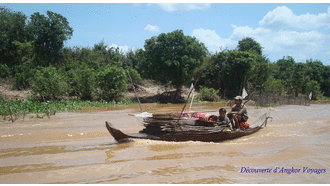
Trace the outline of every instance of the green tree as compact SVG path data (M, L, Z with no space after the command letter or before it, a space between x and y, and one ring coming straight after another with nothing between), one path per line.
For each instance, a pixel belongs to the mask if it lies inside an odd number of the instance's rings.
M20 64L16 57L17 55L16 49L16 45L12 42L18 41L24 43L26 34L25 29L26 26L25 23L27 17L23 14L24 13L12 11L3 7L0 7L0 63L3 64L7 64L8 66L12 66Z
M263 93L270 95L276 95L281 96L284 92L284 87L282 81L283 80L277 79L276 79L272 76L270 76L265 83L263 90Z
M244 83L249 84L250 89L256 89L256 86L260 91L270 75L269 61L265 58L252 52L246 51L230 50L226 50L211 56L211 57L204 61L212 65L207 65L201 76L200 84L208 87L216 89L220 89L220 94L224 97L233 97L240 94L243 87Z
M246 37L239 41L238 46L238 50L241 51L246 51L253 52L259 55L262 55L262 48L258 42L257 42L253 39L249 37Z
M177 90L176 95L179 96L181 95L181 86L193 80L193 73L196 68L200 65L207 55L208 52L206 48L203 43L199 42L196 38L189 36L185 36L182 30L176 30L166 34L164 33L146 40L145 42L146 62L142 65L145 73L151 78L165 82L172 82Z
M203 72L201 77L200 84L205 86L210 87L217 89L221 89L221 94L224 97L232 97L236 95L241 93L242 88L245 87L249 91L255 91L262 92L265 88L265 84L272 75L269 59L261 55L261 48L260 44L255 41L251 38L245 38L238 42L238 50L225 50L215 54L208 58L205 62L212 64L207 67Z
M321 84L321 89L324 93L324 96L330 97L330 66L325 66L324 69L323 78L324 80L322 86Z
M259 55L254 53L252 53L254 56L254 60L251 61L251 69L247 72L246 79L246 85L243 85L251 91L252 90L253 91L262 92L265 88L265 84L271 76L272 75L272 71L269 64L270 64L269 59L264 56Z
M126 60L124 55L120 53L118 48L112 48L114 47L109 48L102 40L99 44L95 44L93 48L79 47L68 48L64 48L62 52L63 61L62 66L66 67L65 68L65 71L70 71L68 70L78 68L81 66L87 66L87 67L95 70L96 71L102 71L108 65L114 65L118 67L124 67L123 63L122 61Z
M313 61L311 58L310 60L306 60L306 75L310 77L311 80L313 80L317 81L320 85L322 84L324 80L323 78L324 70L324 66L322 62L317 60Z
M228 89L230 91L228 95L230 97L241 94L241 91L243 87L245 79L251 69L252 65L257 59L257 55L254 54L249 52L243 51L239 51L236 50L229 52L225 62L222 68L222 86L223 89Z
M311 60L306 60L306 76L307 76L312 80L316 81L320 86L320 90L322 93L323 91L325 96L330 96L330 79L329 81L330 75L330 67L328 66L324 66L322 62L318 60L314 60L310 59Z
M96 44L94 44L93 51L97 51L102 53L103 55L107 53L107 47L108 47L105 43L103 39L102 41Z
M60 53L64 45L64 41L70 39L73 33L73 29L69 25L69 23L66 18L59 14L55 13L51 11L47 11L47 17L37 12L31 15L30 20L27 25L27 29L30 41L33 41L34 46L37 53L37 63L41 65L46 65L53 64L59 61L60 57Z
M34 49L33 44L32 42L28 42L26 41L22 43L18 41L13 41L14 46L15 44L16 52L16 60L18 63L12 71L14 78L15 76L15 81L13 87L14 88L20 90L28 88L30 88L31 84L31 80L34 76L34 69L32 65L32 62L34 58Z
M282 79L286 78L288 71L292 70L293 65L294 67L295 61L291 56L286 56L281 59L277 60L275 64L277 65L277 71L274 71L274 77L277 79Z
M288 94L292 94L294 92L293 81L293 71L295 63L294 59L290 56L286 56L288 57L284 57L281 59L277 60L276 64L277 66L276 71L274 71L274 75L275 79L279 79L283 81L282 82L285 88L285 90Z
M295 63L292 68L292 72L291 70L292 76L292 87L294 95L297 96L304 91L303 90L303 89L306 82L305 69L305 64L301 63Z
M143 57L143 53L145 52L141 49L133 51L129 51L125 56L125 60L123 61L124 67L129 66L133 68L137 68L137 66L138 66L140 62L144 60Z
M218 53L215 53L217 54L211 56L205 60L204 61L202 65L199 69L201 74L200 79L197 85L217 89L221 89L223 75L224 71L222 71L227 57L228 52L222 52Z
M30 61L34 58L34 55L33 50L34 52L33 42L26 42L28 41L20 42L18 41L14 41L12 42L16 49L16 60L18 63L17 65L25 63L25 62Z

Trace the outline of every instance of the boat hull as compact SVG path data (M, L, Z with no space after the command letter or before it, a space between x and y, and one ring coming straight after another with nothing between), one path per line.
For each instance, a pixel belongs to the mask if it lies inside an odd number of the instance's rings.
M258 126L253 128L246 129L245 131L239 130L241 131L225 131L209 132L205 133L201 132L178 132L170 133L159 136L155 136L141 133L133 134L125 134L121 131L117 129L108 122L106 120L106 126L111 135L115 138L116 141L120 142L124 142L129 141L133 139L148 139L152 140L171 141L177 142L190 141L214 142L220 142L222 141L234 139L245 136L250 135L258 131L262 128L262 126Z

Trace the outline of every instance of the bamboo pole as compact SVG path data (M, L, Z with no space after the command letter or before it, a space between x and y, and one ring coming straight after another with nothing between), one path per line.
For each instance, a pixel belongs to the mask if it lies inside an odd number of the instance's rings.
M190 104L189 111L191 110L192 105L194 97L194 95L193 93L192 99Z
M199 79L199 77L194 84L192 89L190 90L186 101L184 107L183 107L181 112L180 113L179 117L180 119L185 108L187 103L192 91L193 91L193 90Z

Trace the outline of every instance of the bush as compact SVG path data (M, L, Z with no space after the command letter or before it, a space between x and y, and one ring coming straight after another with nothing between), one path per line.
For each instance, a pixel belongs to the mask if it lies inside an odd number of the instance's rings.
M110 101L114 100L118 101L122 97L123 91L124 93L127 89L127 76L124 69L120 67L110 65L106 67L104 71L100 72L97 76L98 82L99 87L101 92L100 93L101 98Z
M9 77L11 75L10 68L6 65L8 64L0 64L0 77L3 78Z
M36 71L35 76L32 87L32 89L35 94L39 94L44 100L55 100L67 95L68 89L68 85L64 79L63 75L58 73L54 67L47 67Z
M96 76L93 69L91 69L87 67L83 67L78 69L73 69L68 72L68 77L69 81L68 82L71 88L71 95L79 96L80 97L85 100L90 100L95 92L95 88Z
M15 81L13 85L13 89L22 90L30 87L30 85L29 78L31 77L27 77L27 73L23 72L15 74Z
M95 91L95 85L96 77L94 72L93 69L85 68L80 70L80 87L79 85L80 91L80 96L84 99L91 99L93 94Z
M199 99L205 101L215 101L219 99L218 93L219 95L219 90L215 90L214 88L209 88L201 86L200 87L200 92L198 96Z
M14 78L15 76L15 81L13 85L14 90L15 89L22 90L28 88L32 87L31 86L30 82L33 77L34 77L34 71L32 68L32 64L31 66L29 62L27 62L23 64L16 67L15 69L15 73Z
M67 82L69 86L69 96L77 96L79 95L79 91L78 84L79 80L78 69L73 69L69 70L66 74L67 78Z

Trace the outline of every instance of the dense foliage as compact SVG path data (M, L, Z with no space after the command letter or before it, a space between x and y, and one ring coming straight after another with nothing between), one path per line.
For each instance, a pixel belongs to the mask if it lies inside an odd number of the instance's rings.
M22 13L20 12L13 12L5 8L1 7L0 8L0 57L1 65L6 64L9 66L16 65L18 65L20 60L17 56L17 48L14 42L17 41L17 42L21 42L23 43L26 39L26 26L25 22L27 17ZM4 76L3 75L3 70L1 70L0 75Z
M101 87L101 97L106 100L116 100L121 97L123 92L126 91L127 87L127 76L123 68L114 66L107 66L104 71L101 71L97 76L99 84L99 87Z
M249 93L276 95L308 96L312 91L313 99L319 98L323 96L330 96L330 66L325 66L319 61L307 60L305 63L301 62L297 64L291 56L284 57L272 63L269 60L266 56L262 55L261 46L251 38L245 38L239 42L237 50L227 50L217 53L209 58L213 64L213 65L206 67L199 83L198 84L217 89L220 89L220 96L226 98L231 98L242 93L241 91L244 86Z
M60 99L62 96L66 96L68 91L68 85L61 74L57 71L55 67L47 67L40 69L42 70L37 70L34 76L33 84L32 89L35 93L40 95L42 97L43 101Z

